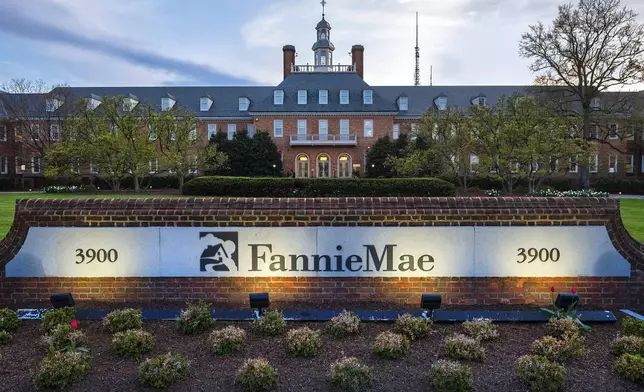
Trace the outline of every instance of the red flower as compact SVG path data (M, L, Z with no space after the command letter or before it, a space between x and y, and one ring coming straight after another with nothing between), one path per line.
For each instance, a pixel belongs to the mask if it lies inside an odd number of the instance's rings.
M72 329L77 329L78 327L78 322L76 320L72 320L70 325Z
M555 291L555 287L553 286L551 286L550 290L553 294Z
M576 288L572 288L571 291L572 294L576 294L577 292Z

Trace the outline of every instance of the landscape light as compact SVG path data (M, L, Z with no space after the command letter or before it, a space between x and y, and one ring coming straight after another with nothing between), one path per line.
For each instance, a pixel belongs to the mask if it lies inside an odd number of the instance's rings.
M555 302L555 307L562 308L567 310L575 306L579 302L579 298L578 294L566 293L559 293Z
M251 309L254 309L255 315L257 319L259 319L264 309L269 307L270 302L268 293L249 293L249 301Z
M421 294L421 308L425 310L421 315L426 319L431 318L435 309L439 309L441 305L441 294Z
M75 307L75 302L71 293L55 293L50 296L50 301L52 305L55 309L67 307Z

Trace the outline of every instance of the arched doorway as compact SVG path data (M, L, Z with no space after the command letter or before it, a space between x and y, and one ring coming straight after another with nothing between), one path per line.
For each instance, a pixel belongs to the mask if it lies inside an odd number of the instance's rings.
M351 178L352 176L352 168L351 159L350 155L347 154L343 154L339 156L338 161L338 177L341 178Z
M328 178L330 177L331 165L330 157L326 154L320 154L317 159L317 177L320 178Z
M308 178L309 176L309 160L308 156L304 154L301 154L296 157L296 169L295 171L296 177L301 178Z

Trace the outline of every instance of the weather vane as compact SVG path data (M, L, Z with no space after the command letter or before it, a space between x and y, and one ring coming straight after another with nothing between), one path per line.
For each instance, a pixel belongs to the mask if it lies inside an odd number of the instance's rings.
M327 0L322 0L320 4L322 5L322 9L323 13L322 12L323 19L325 15L325 6L327 2L325 1Z

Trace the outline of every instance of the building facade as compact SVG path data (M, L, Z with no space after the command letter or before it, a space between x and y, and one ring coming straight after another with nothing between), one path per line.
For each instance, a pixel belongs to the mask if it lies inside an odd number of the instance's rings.
M365 47L355 44L351 49L352 64L333 65L334 46L331 40L331 25L323 16L316 28L315 42L312 47L313 64L296 65L296 48L290 45L283 46L283 81L276 86L215 87L211 86L184 87L73 87L67 90L68 97L52 99L52 95L22 95L0 94L0 164L0 176L14 179L24 188L37 185L44 172L43 157L47 148L60 139L60 126L55 120L70 102L64 101L85 98L91 107L98 108L103 98L109 96L123 96L129 105L148 104L163 110L178 105L195 113L199 119L198 132L204 144L216 132L225 132L231 140L236 131L245 130L252 136L258 130L269 132L281 152L285 174L309 178L344 178L364 173L366 164L366 154L376 140L384 136L396 138L403 133L412 135L423 114L431 109L444 110L448 107L466 108L470 105L493 105L499 97L527 93L531 86L373 86L364 81ZM607 143L601 143L592 172L601 175L636 176L644 172L644 158L634 141L608 137ZM19 126L7 107L18 101L24 101L32 118L31 132L40 135L41 143L26 143L15 129ZM101 175L95 167L79 168L82 176ZM151 172L162 172L163 168L151 164ZM607 129L617 129L617 124L607 124Z

